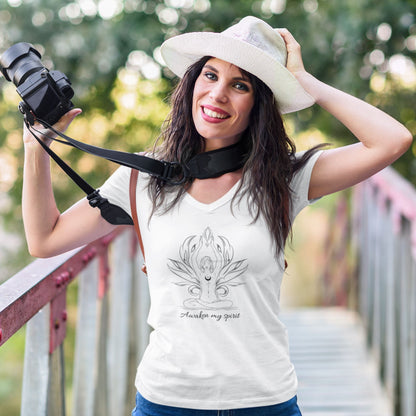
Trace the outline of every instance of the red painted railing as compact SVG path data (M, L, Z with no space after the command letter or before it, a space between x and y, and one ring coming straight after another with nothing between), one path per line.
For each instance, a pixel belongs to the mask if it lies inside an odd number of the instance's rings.
M402 416L414 416L416 412L416 238L416 188L391 168L387 168L359 186L355 191L354 206L353 240L358 254L359 298L359 310L366 325L369 345L379 360L380 375L395 406L395 414Z
M416 416L416 201L416 189L390 166L354 188L352 198L340 197L330 230L327 248L327 269L323 277L322 291L324 303L331 305L349 306L358 310L365 325L369 347L378 361L380 376L394 406L396 416Z
M146 279L140 271L136 237L132 227L121 227L114 232L86 246L49 259L37 259L0 286L0 346L27 323L25 357L22 394L21 415L62 415L66 413L65 397L63 351L67 323L66 296L68 285L78 277L78 321L76 329L76 343L74 363L72 414L85 415L97 413L101 415L125 414L134 404L134 372L147 341L149 329L145 323L148 305ZM107 394L111 387L112 395Z
M119 230L82 248L73 250L56 257L45 259L38 259L20 271L0 286L0 347L45 305L51 302L50 349L50 354L61 344L65 336L66 318L66 287L86 266L93 258L98 257L100 262L100 293L104 292L107 286L108 266L108 246L121 230Z

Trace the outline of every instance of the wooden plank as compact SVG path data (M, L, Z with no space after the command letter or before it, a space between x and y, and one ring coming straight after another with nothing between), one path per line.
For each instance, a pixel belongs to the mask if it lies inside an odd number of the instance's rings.
M49 306L45 306L27 323L26 334L26 343L24 361L24 367L22 393L21 408L21 416L30 416L34 415L47 416L48 396L48 387L50 374L49 361L49 336L50 310Z
M100 319L99 315L98 298L98 262L95 258L81 274L79 278L77 330L75 345L74 370L73 381L73 411L74 415L86 415L91 416L94 414L94 410L96 391L96 377L98 370L97 355L99 332L99 323Z
M131 235L126 233L120 237L113 243L112 252L112 263L110 292L111 300L111 305L109 319L108 354L109 381L108 390L110 392L109 399L109 414L113 415L122 414L128 414L133 406L133 401L129 401L128 395L129 385L133 383L133 378L129 379L129 366L129 328L131 309L131 299L133 269L132 268L132 259L126 258L125 253L129 253Z
M62 416L66 416L65 399L65 372L64 353L63 344L61 344L51 352L49 358L50 363L49 368L48 399L48 408L47 415Z
M304 308L306 309L287 310L282 313L282 320L288 328L292 361L295 366L299 381L298 396L299 406L304 416L393 416L392 407L381 385L378 375L375 360L366 349L365 336L361 322L356 313L342 308Z

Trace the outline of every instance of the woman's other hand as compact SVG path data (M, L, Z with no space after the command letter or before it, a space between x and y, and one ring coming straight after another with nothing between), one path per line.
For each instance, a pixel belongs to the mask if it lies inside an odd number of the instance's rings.
M302 57L301 52L301 47L294 37L289 31L288 29L284 28L276 29L283 39L286 45L287 53L287 60L286 67L292 74L296 76L298 74L306 71L304 66Z
M82 113L82 109L76 108L72 109L63 115L58 122L53 125L54 129L58 131L63 132L67 129L76 116ZM39 123L35 122L33 127L39 132L36 132L37 136L43 140L45 144L49 146L53 138L55 138L56 134ZM26 123L24 123L23 139L25 146L35 144L37 144L36 140L27 128Z

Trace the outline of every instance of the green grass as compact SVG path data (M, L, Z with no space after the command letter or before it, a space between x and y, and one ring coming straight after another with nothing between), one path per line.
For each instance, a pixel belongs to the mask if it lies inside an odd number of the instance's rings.
M23 364L24 358L25 336L25 328L22 328L7 341L0 349L0 416L20 416L20 406L22 386Z

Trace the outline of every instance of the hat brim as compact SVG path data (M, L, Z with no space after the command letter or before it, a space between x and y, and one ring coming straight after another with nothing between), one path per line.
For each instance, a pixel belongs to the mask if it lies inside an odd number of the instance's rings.
M161 53L167 65L175 75L182 77L190 66L204 56L212 56L231 63L255 75L269 86L277 100L281 113L291 113L312 106L315 101L302 87L291 72L270 55L262 50L242 40L226 36L220 33L208 32L192 32L173 37L167 40L162 44Z

